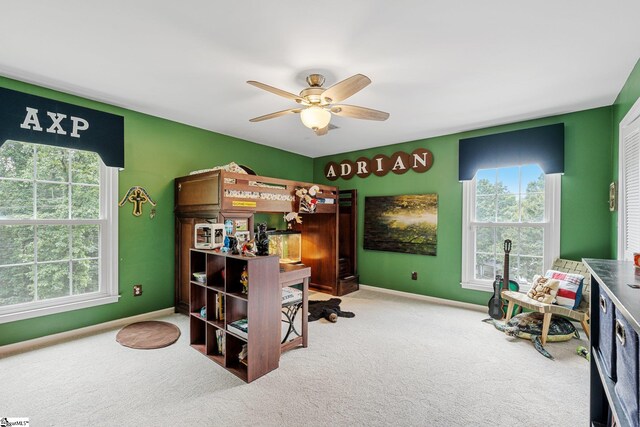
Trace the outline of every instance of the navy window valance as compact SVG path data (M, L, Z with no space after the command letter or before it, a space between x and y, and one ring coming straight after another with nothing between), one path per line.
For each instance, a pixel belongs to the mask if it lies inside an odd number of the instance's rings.
M538 164L546 174L564 173L564 123L551 125L497 134L459 140L459 181L472 180L478 170L530 164Z
M16 91L0 87L0 146L8 140L49 145L80 150L96 152L107 166L124 168L124 118L120 116Z

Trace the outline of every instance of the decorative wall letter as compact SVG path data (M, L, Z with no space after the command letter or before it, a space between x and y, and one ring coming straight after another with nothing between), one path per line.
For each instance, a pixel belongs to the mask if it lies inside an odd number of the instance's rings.
M390 171L396 174L404 174L410 169L418 173L422 173L428 171L433 164L433 154L428 150L423 148L419 148L409 154L399 151L390 156L379 154L372 157L371 160L365 157L358 158L355 162L345 159L339 163L333 162L329 162L325 165L324 172L326 178L332 181L341 178L347 180L351 178L355 175L361 178L366 178L372 173L378 176L384 176Z

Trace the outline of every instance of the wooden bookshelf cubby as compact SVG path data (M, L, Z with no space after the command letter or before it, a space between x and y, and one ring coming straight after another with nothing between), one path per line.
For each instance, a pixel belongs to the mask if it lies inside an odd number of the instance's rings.
M234 256L210 250L190 249L190 295L189 299L190 325L190 342L192 347L246 382L250 382L279 367L281 326L281 286L279 282L279 260L278 256L252 257ZM228 330L227 325L232 322L247 318L249 328L247 338ZM246 268L249 280L248 291L245 295L240 279L241 273ZM247 356L244 363L240 361L238 355L246 344ZM205 281L198 281L193 273L205 273ZM224 308L223 316L217 309L221 303ZM204 307L206 311L206 317L200 315Z

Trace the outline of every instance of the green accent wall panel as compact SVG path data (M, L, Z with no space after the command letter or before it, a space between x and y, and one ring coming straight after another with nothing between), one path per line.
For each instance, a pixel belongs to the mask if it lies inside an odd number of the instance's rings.
M358 270L362 284L471 303L486 304L490 294L461 288L461 263L462 185L458 180L458 139L473 137L557 123L565 123L565 173L562 178L561 257L573 259L585 257L606 258L610 251L611 216L606 202L611 171L610 157L611 147L611 107L606 107L575 113L444 136L335 155L314 159L314 182L330 183L342 189L357 189L359 198L358 229ZM437 193L439 198L437 257L363 250L364 198L368 196L378 196ZM372 175L365 179L354 177L349 180L328 181L322 174L327 161L355 160L360 156L370 158L379 153L390 155L397 151L411 152L420 147L428 149L434 154L434 164L430 170L421 174L409 171L402 175L390 173L383 177ZM409 274L413 271L418 272L418 281L412 281Z
M193 171L231 162L247 165L261 175L304 181L312 181L313 160L307 157L128 110L123 109L5 78L0 77L0 86L124 116L125 120L125 169L119 173L119 194L121 198L132 185L144 186L157 203L155 219L149 217L151 206L145 203L142 216L134 217L129 202L119 209L119 287L121 298L117 303L15 322L0 324L0 346L170 307L174 304L174 206L173 179ZM143 295L134 298L132 288L135 283L143 284Z
M619 145L619 124L635 103L640 97L640 59L639 59L616 99L613 105L613 141L611 157L612 167L612 172L611 181L618 181ZM617 246L618 242L617 235L618 226L617 223L618 219L617 212L612 215L611 222L612 231L611 236L611 258L617 258Z

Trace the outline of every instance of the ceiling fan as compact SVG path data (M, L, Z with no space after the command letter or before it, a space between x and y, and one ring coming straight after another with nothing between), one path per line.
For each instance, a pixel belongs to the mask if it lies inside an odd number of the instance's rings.
M389 117L389 113L363 107L341 104L336 104L357 93L372 82L369 78L361 74L354 75L326 89L322 87L325 80L324 76L317 74L311 74L305 79L310 86L302 90L298 95L255 81L247 81L247 83L262 89L295 101L302 107L289 109L257 117L250 119L250 122L257 122L290 114L300 114L303 124L314 131L319 136L326 135L329 129L332 114L342 117L346 117L369 120L384 121Z

